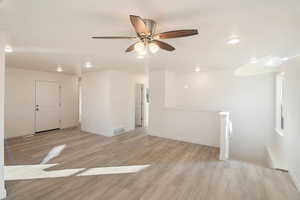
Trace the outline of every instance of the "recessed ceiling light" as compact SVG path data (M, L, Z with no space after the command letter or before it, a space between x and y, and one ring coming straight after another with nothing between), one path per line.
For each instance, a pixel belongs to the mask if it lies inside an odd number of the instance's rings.
M90 63L92 62L86 62L85 65L86 68L92 68L94 66Z
M281 72L280 75L283 76L285 75L285 72Z
M195 72L200 72L201 68L200 70L200 67L196 67L195 70Z
M269 56L267 58L266 56L263 60L264 66L269 67L277 67L281 65L283 61L280 59L282 58Z
M143 59L144 57L144 55L139 55L138 54L137 59Z
M58 72L63 72L63 68L60 66L58 66L56 70Z
M274 61L272 59L268 60L265 64L267 66L273 66L274 65Z
M14 51L13 50L11 46L10 45L6 45L5 47L5 51L6 53L10 53Z
M286 61L290 59L288 57L284 57L280 59L283 61Z
M185 84L184 87L184 89L188 89L189 87L189 85Z
M232 37L228 40L228 44L236 44L240 43L240 39L239 38L235 36L236 37Z
M250 59L250 63L254 64L258 62L257 58L255 57L254 57Z

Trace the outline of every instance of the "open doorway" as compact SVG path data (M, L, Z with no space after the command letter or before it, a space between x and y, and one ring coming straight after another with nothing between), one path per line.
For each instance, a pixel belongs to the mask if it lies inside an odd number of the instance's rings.
M136 84L135 89L135 128L144 127L145 127L145 113L146 115L145 108L145 88L144 84Z

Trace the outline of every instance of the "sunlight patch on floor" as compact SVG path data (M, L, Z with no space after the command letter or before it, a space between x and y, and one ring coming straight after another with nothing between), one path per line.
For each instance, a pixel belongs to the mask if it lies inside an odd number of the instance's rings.
M55 147L51 149L47 155L43 160L41 163L41 164L45 164L54 158L60 155L63 150L65 149L66 145L65 143L64 145L60 145Z
M57 164L41 164L39 165L23 165L9 166L5 166L4 173L5 179L6 181L13 180L21 180L36 179L51 178L55 178L73 176L89 176L100 175L119 174L123 174L136 173L145 169L151 165L143 165L123 166L107 167L89 168L85 168L67 169L59 170L46 171L44 170L59 165Z
M72 169L57 170L51 171L45 171L45 169L47 169L51 167L57 166L59 164L41 164L39 165L25 165L9 166L5 166L4 171L5 180L20 180L35 179L48 178L52 178L65 177L70 176L84 170L84 168Z
M111 167L93 168L87 170L79 174L78 176L85 176L98 175L115 174L121 174L132 173L136 173L150 166L151 165L138 165L136 166L125 166Z

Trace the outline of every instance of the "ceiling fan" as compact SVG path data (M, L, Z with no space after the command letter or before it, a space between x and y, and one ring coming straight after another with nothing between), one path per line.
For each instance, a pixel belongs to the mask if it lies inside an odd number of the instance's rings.
M146 53L146 47L148 47L151 52L151 53L155 53L160 49L158 48L168 51L174 51L175 49L174 47L166 43L159 40L157 39L164 39L184 37L188 36L197 35L199 30L195 29L178 30L159 33L155 33L156 27L156 23L154 20L148 19L142 19L141 17L133 15L130 15L130 20L136 32L137 36L130 37L116 36L93 37L91 38L96 39L138 39L138 41L127 48L125 52L130 52L134 50L141 54Z

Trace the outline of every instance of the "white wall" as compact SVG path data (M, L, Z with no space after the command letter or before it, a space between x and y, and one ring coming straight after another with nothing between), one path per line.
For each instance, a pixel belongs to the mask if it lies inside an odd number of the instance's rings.
M4 94L5 86L4 88L5 82L5 63L4 44L4 39L0 32L0 199L4 198L6 195L4 184Z
M150 112L150 123L149 128L151 134L174 139L179 139L191 142L214 146L218 145L219 129L219 119L217 113L219 111L230 111L233 123L233 127L234 135L231 142L231 158L241 159L261 164L265 164L265 151L264 146L268 136L272 131L274 123L273 119L274 107L273 95L274 91L273 75L264 75L252 77L235 77L232 70L225 70L223 71L216 71L195 73L175 72L153 71L150 74L150 89L151 93ZM172 77L168 81L167 77ZM171 79L174 83L169 83ZM188 88L183 87L187 84Z
M5 137L7 138L25 135L34 133L35 127L35 80L46 81L55 81L61 84L62 88L61 93L61 128L66 128L76 126L78 125L79 105L78 100L78 78L73 75L69 75L37 71L27 70L12 68L7 68L6 73L6 84L5 107Z
M294 180L297 185L299 192L300 190L300 158L299 154L300 150L300 97L300 79L299 75L300 75L300 62L299 58L294 64L294 65L286 69L287 87L287 123L286 121L287 129L287 134L289 138L290 142L289 157L289 165L288 163L290 173Z
M112 123L110 120L110 109L109 78L109 72L105 71L103 72L95 72L87 73L83 75L81 80L82 98L82 108L81 125L81 129L88 132L95 133L106 135L111 135L111 129Z
M128 131L134 129L134 100L134 91L136 80L136 75L126 72L110 70L104 70L106 71L90 72L82 75L82 130L93 133L108 136L113 136L114 129L123 128Z
M285 81L286 79L284 98L285 98L286 116L286 120L284 134L283 136L279 135L275 130L271 136L270 141L268 148L273 157L272 157L275 167L281 168L289 170L290 173L299 190L300 190L300 158L299 154L300 150L300 77L300 59L298 58L290 61L282 67L282 70L285 74Z
M126 130L133 130L135 126L135 84L134 75L124 72L114 71L110 72L111 76L110 93L111 112L113 116L112 119L112 128L121 128L125 127Z
M214 111L203 111L200 109L179 108L175 106L176 98L176 93L174 87L175 82L172 88L172 82L175 81L174 74L164 71L152 71L149 78L150 88L150 100L149 123L149 134L151 135L168 138L201 144L212 146L219 146L219 123L218 112ZM169 99L172 103L167 103ZM167 78L172 77L172 80Z

